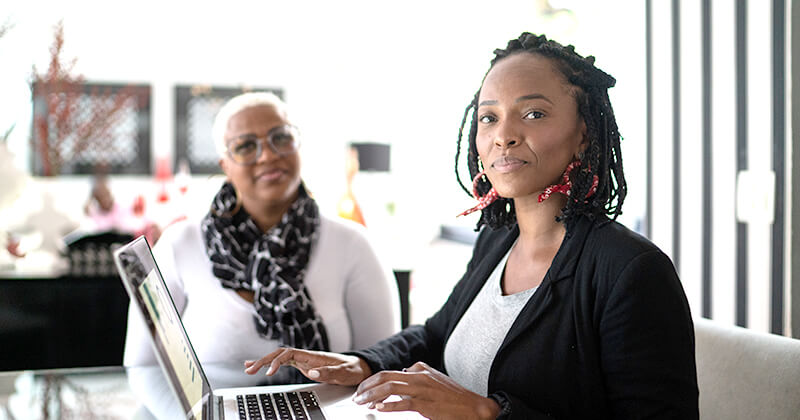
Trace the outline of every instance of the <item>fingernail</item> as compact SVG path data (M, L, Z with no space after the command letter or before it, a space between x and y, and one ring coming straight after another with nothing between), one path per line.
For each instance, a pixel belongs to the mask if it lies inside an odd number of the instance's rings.
M267 371L266 373L267 375L271 375L273 373L275 369L273 365L271 365Z
M365 402L366 398L364 394L362 394L354 397L354 402L360 404L364 402Z
M382 403L377 403L375 406L376 409L380 410L384 408L384 404Z
M315 369L312 369L308 371L308 376L311 378L317 378L320 376L320 372L319 371Z

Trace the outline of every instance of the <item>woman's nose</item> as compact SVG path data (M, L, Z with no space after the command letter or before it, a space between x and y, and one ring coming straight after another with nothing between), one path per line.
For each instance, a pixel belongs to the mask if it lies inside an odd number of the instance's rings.
M260 139L260 152L256 162L269 161L280 156L272 147L268 139Z
M497 147L504 148L511 147L519 144L521 140L518 131L514 129L513 124L507 123L500 123L495 133L495 140L494 142Z

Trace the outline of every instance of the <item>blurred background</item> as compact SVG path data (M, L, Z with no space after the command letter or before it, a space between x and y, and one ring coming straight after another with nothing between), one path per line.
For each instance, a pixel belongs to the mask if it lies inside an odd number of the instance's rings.
M410 322L421 322L437 309L468 263L477 215L454 217L474 203L456 183L454 161L457 133L466 106L478 88L495 50L524 31L544 34L597 59L596 64L618 80L610 93L623 141L624 163L629 192L621 222L655 241L676 262L694 314L773 333L791 335L792 302L790 237L791 145L787 73L790 69L790 7L785 2L703 1L582 0L422 1L251 2L236 0L208 5L186 1L115 4L99 1L6 1L0 9L0 176L1 284L27 279L57 282L65 276L86 280L85 258L69 251L104 222L96 210L105 194L126 211L126 229L156 238L159 230L182 218L202 216L222 180L210 136L215 110L229 97L247 90L273 90L289 104L292 120L300 129L303 178L325 214L353 217L354 202L361 211L361 218L387 265L409 279ZM19 332L25 318L17 311L5 317L0 330ZM458 170L466 184L469 179L463 160ZM0 304L10 311L11 293ZM89 298L84 305L104 305Z
M143 2L132 8L109 11L103 2L12 2L5 19L10 26L0 45L3 56L0 127L15 127L7 140L17 166L30 170L35 157L31 146L33 111L30 82L33 64L41 74L48 68L55 24L63 22L63 62L75 61L72 73L103 89L107 85L143 88L147 109L126 110L125 130L142 146L135 153L127 148L114 154L118 159L132 161L132 154L148 154L134 175L151 175L164 160L172 174L180 169L179 160L187 158L193 179L217 168L209 132L214 112L224 98L245 89L273 89L291 105L292 115L303 134L304 177L325 210L333 211L344 186L346 146L354 142L373 142L391 145L391 176L381 180L391 192L397 217L408 216L415 239L425 232L435 232L440 223L459 223L453 216L471 202L455 183L453 160L457 130L464 110L487 70L492 51L525 30L546 33L563 43L574 43L582 53L597 55L599 65L620 80L611 93L625 137L630 172L641 171L644 137L644 38L633 34L644 34L643 3L635 1L616 1L614 10L588 2L511 1L489 8L479 2L465 2L458 5L415 2L387 6L364 1L320 2L312 5L269 2L234 2L222 7L207 8L188 2ZM642 216L642 196L632 193L626 218L632 223ZM622 17L628 25L609 25L610 20ZM631 175L632 192L643 189ZM436 205L415 205L412 196ZM85 152L81 162L91 164L92 158Z

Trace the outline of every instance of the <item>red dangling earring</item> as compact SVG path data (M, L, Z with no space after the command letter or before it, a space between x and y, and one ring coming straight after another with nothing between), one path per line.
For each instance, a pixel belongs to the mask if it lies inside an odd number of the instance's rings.
M581 165L580 160L575 160L568 165L562 177L562 182L559 184L555 184L545 188L544 192L539 195L538 202L540 203L549 198L554 193L561 193L568 196L571 196L571 189L572 185L570 179L570 175L573 170ZM592 185L586 196L587 199L595 193L599 182L599 179L597 175L593 175Z
M476 211L481 210L485 208L497 199L499 196L497 192L493 186L484 196L480 196L477 190L477 185L481 177L485 175L485 171L482 171L475 176L473 180L473 195L478 201L477 205L459 214L458 216L464 216Z

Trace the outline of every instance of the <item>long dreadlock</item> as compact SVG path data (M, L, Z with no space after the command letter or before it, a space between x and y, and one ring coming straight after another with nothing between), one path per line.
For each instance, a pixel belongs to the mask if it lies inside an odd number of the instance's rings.
M604 213L615 220L620 214L627 191L623 170L620 143L621 139L607 91L617 83L613 77L594 66L594 56L583 57L576 53L572 45L564 46L541 35L524 32L516 39L509 41L506 49L496 49L487 75L497 62L511 55L522 53L536 54L552 59L557 68L573 86L579 114L586 124L589 143L581 159L580 170L573 171L571 175L572 191L570 197L557 220L565 223L568 230L580 214L593 218ZM458 169L462 138L467 118L472 114L468 136L469 143L467 161L471 179L481 171L476 144L478 121L477 108L480 89L465 110L459 132L455 159L457 180L464 191L472 195L462 181ZM485 224L493 228L515 225L516 219L513 200L501 197L483 210L475 230L479 229ZM485 175L478 181L477 190L482 196L492 188L488 179ZM584 201L573 197L586 197L596 174L599 180L596 193Z

